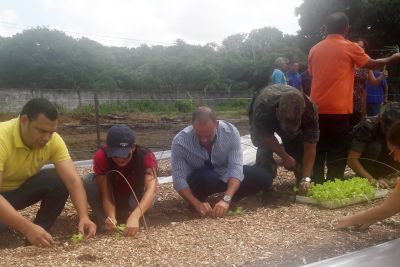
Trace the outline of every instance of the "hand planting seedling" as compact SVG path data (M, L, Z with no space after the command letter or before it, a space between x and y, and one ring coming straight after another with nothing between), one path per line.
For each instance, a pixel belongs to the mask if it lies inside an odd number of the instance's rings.
M115 236L117 237L115 238L120 238L123 233L125 229L125 224L120 224L116 226L116 231L117 229Z
M73 242L76 243L80 242L84 240L84 235L81 233L77 233L79 234L73 234L71 238L72 243Z

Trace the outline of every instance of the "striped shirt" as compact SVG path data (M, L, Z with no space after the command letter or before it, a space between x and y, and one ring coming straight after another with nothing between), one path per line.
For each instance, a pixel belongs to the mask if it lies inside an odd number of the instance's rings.
M239 132L235 126L227 122L220 120L217 129L216 138L213 144L210 158L206 149L200 145L199 140L192 126L188 126L176 135L172 142L171 153L171 158L173 185L175 190L179 191L189 186L186 179L192 172L205 166L205 161L210 159L216 173L220 175L219 179L226 183L228 182L229 178L235 178L242 181L244 177L243 172L243 156L241 148L241 141Z

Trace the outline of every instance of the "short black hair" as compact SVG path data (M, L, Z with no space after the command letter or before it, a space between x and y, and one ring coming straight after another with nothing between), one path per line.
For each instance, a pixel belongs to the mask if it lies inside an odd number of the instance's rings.
M27 115L30 121L34 120L41 114L42 114L48 118L49 120L54 121L58 118L58 112L56 108L51 102L46 99L42 98L33 98L26 103L22 109L20 115Z
M336 12L331 14L327 17L326 26L328 35L329 34L342 34L349 25L349 21L348 17L345 13L341 12Z
M196 122L194 121L198 121L201 123L203 123L209 120L212 120L214 123L217 119L217 117L215 112L210 108L206 106L201 106L197 108L196 109L192 114L192 123Z
M380 114L382 122L383 122L383 129L384 133L387 133L391 127L395 122L400 121L400 102L389 102L385 107L383 112Z

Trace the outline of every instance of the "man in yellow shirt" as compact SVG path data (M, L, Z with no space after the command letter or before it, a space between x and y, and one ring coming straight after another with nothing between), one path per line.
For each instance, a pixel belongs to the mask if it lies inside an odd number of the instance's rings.
M51 246L54 242L48 231L51 227L63 209L69 193L79 216L79 222L78 227L80 232L85 234L88 239L96 234L96 225L90 220L88 215L86 194L81 180L77 173L65 144L61 137L56 133L58 114L56 108L47 99L38 98L27 101L18 118L0 123L0 222L5 224L23 233L32 244L41 247ZM17 210L23 209L41 201L40 207L33 222L22 216ZM41 169L45 163L53 163L56 169ZM0 223L0 229L7 227Z

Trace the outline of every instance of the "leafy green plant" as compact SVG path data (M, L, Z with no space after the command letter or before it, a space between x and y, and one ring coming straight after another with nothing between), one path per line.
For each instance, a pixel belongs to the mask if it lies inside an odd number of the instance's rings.
M240 215L243 214L243 207L237 207L236 209L232 211L233 210L229 210L227 215L230 216Z
M125 229L126 224L125 226L125 224L120 224L116 226L116 238L120 238L123 233Z
M78 243L84 240L84 235L81 233L77 233L79 234L73 234L71 238L71 241L75 243Z
M335 179L335 181L328 181L323 184L312 184L308 192L308 196L313 199L320 203L327 202L331 202L337 205L345 204L349 202L349 199L357 199L364 198L368 200L373 199L377 190L371 185L367 179L358 177L355 177L347 180L343 180Z

